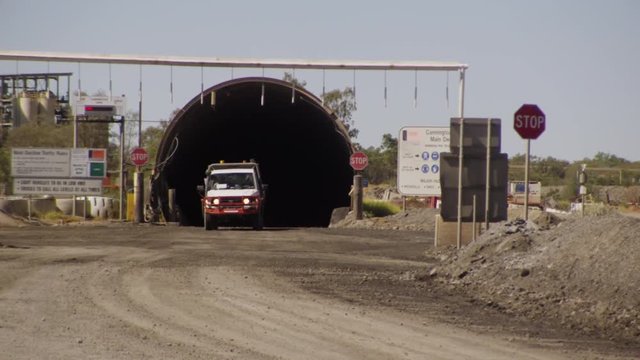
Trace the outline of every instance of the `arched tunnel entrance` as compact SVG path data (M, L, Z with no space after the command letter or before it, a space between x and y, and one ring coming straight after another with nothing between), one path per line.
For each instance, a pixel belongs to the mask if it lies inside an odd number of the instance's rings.
M156 172L152 181L152 200L160 205L166 219L171 216L169 206L169 189L175 189L175 200L181 225L202 225L201 199L195 187L202 183L207 165L218 161L235 162L252 159L259 163L263 180L269 187L265 204L265 226L328 226L333 208L349 205L349 193L353 172L348 162L353 149L345 128L317 97L301 88L293 88L291 83L269 78L241 78L222 83L210 88L190 101L171 122L165 133L158 150Z

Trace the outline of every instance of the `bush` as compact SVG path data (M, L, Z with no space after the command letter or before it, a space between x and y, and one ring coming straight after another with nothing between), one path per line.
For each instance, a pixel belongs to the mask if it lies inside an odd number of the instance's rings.
M399 212L400 208L396 205L392 203L386 201L365 199L363 202L363 210L367 217L382 217L395 214Z
M81 221L84 219L78 216L66 215L59 211L51 211L43 214L36 214L39 219L50 222L61 222L65 223Z

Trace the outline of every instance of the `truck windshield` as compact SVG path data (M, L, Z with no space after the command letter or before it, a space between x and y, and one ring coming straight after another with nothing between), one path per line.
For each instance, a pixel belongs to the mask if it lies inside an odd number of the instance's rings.
M222 173L220 174L213 174L209 176L208 183L208 188L213 190L232 189L255 189L255 184L253 174L249 173Z

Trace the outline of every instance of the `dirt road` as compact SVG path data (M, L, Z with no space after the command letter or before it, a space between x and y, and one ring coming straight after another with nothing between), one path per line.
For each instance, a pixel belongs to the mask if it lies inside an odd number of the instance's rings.
M633 354L621 351L615 344L573 338L558 331L505 316L437 286L429 280L428 271L437 261L431 248L431 236L415 232L336 229L272 229L260 232L236 230L206 232L197 228L108 224L100 226L79 226L0 228L0 359L155 359L159 358L186 359L549 359L632 358Z

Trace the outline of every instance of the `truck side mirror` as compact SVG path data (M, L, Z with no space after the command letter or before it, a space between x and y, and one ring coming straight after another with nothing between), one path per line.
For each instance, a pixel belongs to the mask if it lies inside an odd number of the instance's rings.
M262 186L262 190L265 191L267 191L269 187L269 185L267 184L263 184Z
M197 190L200 195L200 196L204 196L205 192L204 191L204 185L197 185Z

